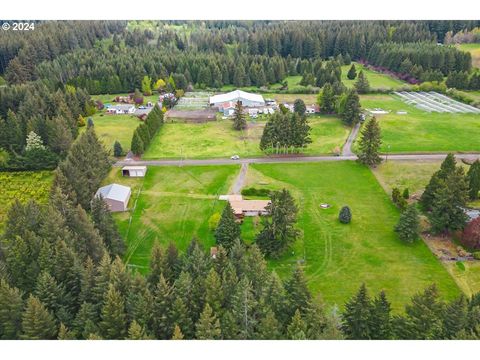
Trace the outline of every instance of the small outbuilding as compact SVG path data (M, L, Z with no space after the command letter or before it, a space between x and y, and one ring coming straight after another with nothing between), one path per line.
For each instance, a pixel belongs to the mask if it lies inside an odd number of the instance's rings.
M147 170L147 166L124 166L122 169L122 175L128 177L145 177L146 172Z
M131 194L131 189L130 187L117 184L109 184L111 185L104 186L98 189L95 196L98 197L102 197L109 207L110 211L115 212L119 212L128 210L128 204Z

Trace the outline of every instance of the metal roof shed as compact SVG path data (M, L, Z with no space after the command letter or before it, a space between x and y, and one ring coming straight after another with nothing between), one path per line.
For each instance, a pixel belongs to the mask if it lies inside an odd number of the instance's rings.
M130 187L117 184L112 184L105 186L98 189L95 196L98 197L102 197L109 207L110 211L115 212L126 211L128 207L128 203L131 195L131 189Z
M147 166L124 166L122 169L122 174L123 176L134 177L145 177L146 172L147 170Z

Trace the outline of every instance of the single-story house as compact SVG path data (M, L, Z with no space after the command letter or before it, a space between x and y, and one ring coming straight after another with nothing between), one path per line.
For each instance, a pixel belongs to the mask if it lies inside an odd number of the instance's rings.
M145 177L146 172L147 170L147 166L124 166L122 169L122 174L123 176L134 177Z
M120 104L118 105L113 105L108 107L106 111L109 114L134 114L136 110L135 106L130 104Z
M229 201L234 213L237 218L242 218L246 216L268 215L269 213L266 207L270 204L270 200L245 200L231 200Z
M115 212L126 211L128 207L128 203L131 195L131 189L130 187L117 184L109 184L111 185L104 186L98 189L95 195L97 197L102 197L109 207L110 211Z
M265 106L265 102L263 96L258 94L249 93L241 90L236 90L231 92L223 94L215 95L209 98L209 102L210 106L216 107L220 110L222 109L224 104L231 102L235 103L240 101L243 107L252 107Z

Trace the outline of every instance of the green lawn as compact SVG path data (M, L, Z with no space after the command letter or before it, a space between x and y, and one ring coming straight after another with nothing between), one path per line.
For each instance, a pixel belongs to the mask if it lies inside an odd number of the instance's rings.
M297 99L302 99L305 103L307 105L313 105L317 103L317 100L318 94L265 94L264 97L267 98L271 98L275 99L278 103L292 103Z
M408 84L398 79L396 79L388 75L365 68L362 64L357 63L353 63L357 71L357 76L362 69L366 76L372 89L397 89L401 87L405 87L409 85ZM351 80L347 79L347 74L351 66L352 65L343 65L342 68L342 74L341 79L344 84L348 87L353 87L357 79Z
M247 130L240 132L233 130L231 120L222 120L197 124L180 122L166 123L155 137L143 157L145 159L172 158L178 158L182 156L188 158L203 158L226 157L236 154L242 157L262 155L259 145L265 122L257 119L255 124L251 123ZM312 142L304 152L308 154L323 154L330 153L337 146L341 147L348 136L349 128L344 126L338 118L325 116L310 116L309 122L312 129L311 134Z
M128 245L126 260L131 266L137 267L143 272L147 270L152 246L156 241L165 246L171 242L175 243L179 250L184 251L193 237L199 238L207 249L215 243L213 234L208 227L208 220L213 213L222 211L224 204L217 199L219 194L228 193L228 189L239 170L239 165L217 167L208 166L188 167L156 167L152 166L148 168L147 176L143 179L122 178L118 168L113 169L106 183L113 181L132 186L132 196L129 206L131 212L119 213L115 214L120 231Z
M381 108L391 112L388 114L376 116L380 123L382 134L382 152L397 153L456 152L475 152L480 151L480 115L472 114L428 113L405 103L393 95L362 95L361 100L362 108L372 109ZM400 110L408 112L402 115L395 113Z
M23 203L33 200L43 203L47 201L50 189L53 179L53 173L50 171L29 171L25 172L0 172L0 231L2 230L6 215L12 203L16 200L18 200Z
M458 48L463 51L470 52L472 56L472 65L475 67L479 67L480 69L480 43L474 43L470 44L461 44L457 45Z
M290 253L279 260L269 262L271 267L284 277L290 273L297 260L306 259L306 272L312 291L320 293L327 303L340 305L356 292L361 283L365 282L372 291L386 290L388 296L397 310L408 301L411 296L433 282L437 284L442 294L447 298L451 298L459 294L459 290L452 278L423 242L419 242L413 245L406 245L399 240L392 230L400 214L368 169L354 162L337 162L335 163L295 164L284 165L274 164L258 164L250 165L247 186L263 184L267 183L269 188L280 188L285 187L291 190L299 206L300 213L298 226L304 234L303 239L297 241ZM338 213L340 208L347 204L352 208L353 220L349 226L338 223ZM319 205L325 202L333 206L329 209L321 209Z
M94 123L96 133L99 138L104 144L107 149L113 151L113 145L117 139L120 143L125 153L130 149L131 141L134 131L141 121L134 115L109 115L102 111L92 116Z
M327 303L341 305L356 292L361 283L365 282L372 291L386 290L395 310L399 310L413 294L434 281L447 299L459 295L459 290L450 276L422 242L412 245L406 245L399 241L392 229L398 218L398 212L368 169L354 162L308 164L264 164L250 165L245 186L267 187L271 189L289 188L300 208L298 227L304 235L283 258L269 262L269 266L283 277L289 276L297 261L304 258L309 285L315 293L320 293ZM136 205L129 227L130 213L115 214L120 230L128 244L127 260L130 265L146 272L152 245L156 241L165 246L172 241L184 252L192 237L196 236L207 249L215 243L212 232L208 228L208 220L211 215L222 210L225 203L217 200L218 194L227 192L239 170L239 166L157 167L150 166L145 179L124 179L119 176L119 169L114 169L108 180L133 185L133 195L129 207ZM260 228L258 219L248 218L242 226L242 234L245 242L250 243ZM350 225L341 225L337 219L339 208L347 203L352 208L353 220ZM323 201L333 205L330 209L322 210L319 206ZM137 201L136 194L142 189Z

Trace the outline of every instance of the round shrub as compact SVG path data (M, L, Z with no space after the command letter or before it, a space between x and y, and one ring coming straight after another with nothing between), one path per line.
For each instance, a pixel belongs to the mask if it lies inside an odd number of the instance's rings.
M348 206L344 206L340 211L339 216L339 221L344 224L347 224L351 222L352 215L351 212L350 208Z

